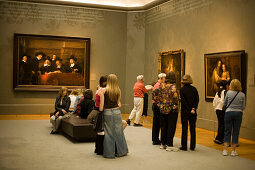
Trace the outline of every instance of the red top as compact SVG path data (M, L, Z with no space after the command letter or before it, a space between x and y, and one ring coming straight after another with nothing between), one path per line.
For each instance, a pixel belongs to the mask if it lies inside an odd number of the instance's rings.
M144 93L147 93L147 91L144 85L144 84L139 81L137 82L136 82L133 89L134 89L134 97L139 97L143 98L144 97Z
M161 83L160 82L159 80L155 85L154 84L153 90L158 89Z
M95 105L98 109L100 106L100 96L97 94L95 94Z

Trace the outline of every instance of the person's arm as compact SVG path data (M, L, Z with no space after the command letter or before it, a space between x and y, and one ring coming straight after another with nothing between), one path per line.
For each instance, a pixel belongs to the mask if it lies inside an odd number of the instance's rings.
M63 114L66 114L69 110L69 109L71 102L70 97L67 96L66 99L66 103L64 107L65 113Z
M229 95L228 97L228 92L227 92L225 97L223 107L226 107L228 103L228 99Z
M103 111L104 107L104 97L105 89L102 89L99 94L100 98L100 104L99 111Z
M58 111L62 111L62 108L58 107L58 105L60 101L59 98L61 97L57 97L55 103L55 110Z
M143 93L147 93L147 90L143 84L141 88L142 88Z
M245 94L244 97L242 105L242 110L246 109L245 108L245 103L246 105L245 98Z
M118 99L118 107L121 108L121 92L120 95Z
M218 95L217 92L213 100L213 107L215 108L217 104L217 102L216 104L218 97Z

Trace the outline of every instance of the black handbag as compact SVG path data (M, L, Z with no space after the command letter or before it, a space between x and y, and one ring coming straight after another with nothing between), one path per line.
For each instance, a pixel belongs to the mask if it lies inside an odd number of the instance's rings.
M225 110L229 107L236 97L238 94L239 92L239 90L231 101L227 106L225 105L223 106L222 111L227 111Z
M99 132L105 131L104 130L104 125L103 112L99 112L95 118L95 121L93 127L94 131Z

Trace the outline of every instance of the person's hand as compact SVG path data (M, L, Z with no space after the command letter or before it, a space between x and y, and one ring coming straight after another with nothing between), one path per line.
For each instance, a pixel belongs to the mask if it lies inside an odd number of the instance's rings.
M193 114L197 113L195 112L195 108L192 108L191 112L189 113Z
M55 114L56 118L59 114L59 112L58 112Z
M73 69L75 73L76 71L77 73L78 69L74 69Z
M173 109L176 109L177 108L175 104L173 107Z
M62 110L62 111L65 115L67 112L63 109Z
M80 118L78 115L75 117L79 119Z

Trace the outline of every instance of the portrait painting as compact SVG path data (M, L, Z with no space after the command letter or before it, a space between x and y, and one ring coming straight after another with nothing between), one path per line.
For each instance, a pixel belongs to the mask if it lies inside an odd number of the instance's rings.
M177 90L179 91L181 87L181 79L183 75L184 77L185 71L185 55L184 50L180 49L180 50L171 51L161 52L159 53L158 62L158 73L166 73L166 74L170 71L174 71L176 75L176 80Z
M206 99L213 99L217 91L219 90L220 86L224 84L228 86L230 83L232 79L238 79L242 84L243 90L245 93L246 85L246 70L245 72L246 66L245 51L243 50L241 51L223 52L206 54L204 55L205 59L205 87Z
M14 34L14 90L35 91L54 91L58 90L60 86L65 86L70 89L81 88L89 88L89 80L90 70L89 66L90 58L90 39L88 38L69 37L57 36L34 35L24 34Z

